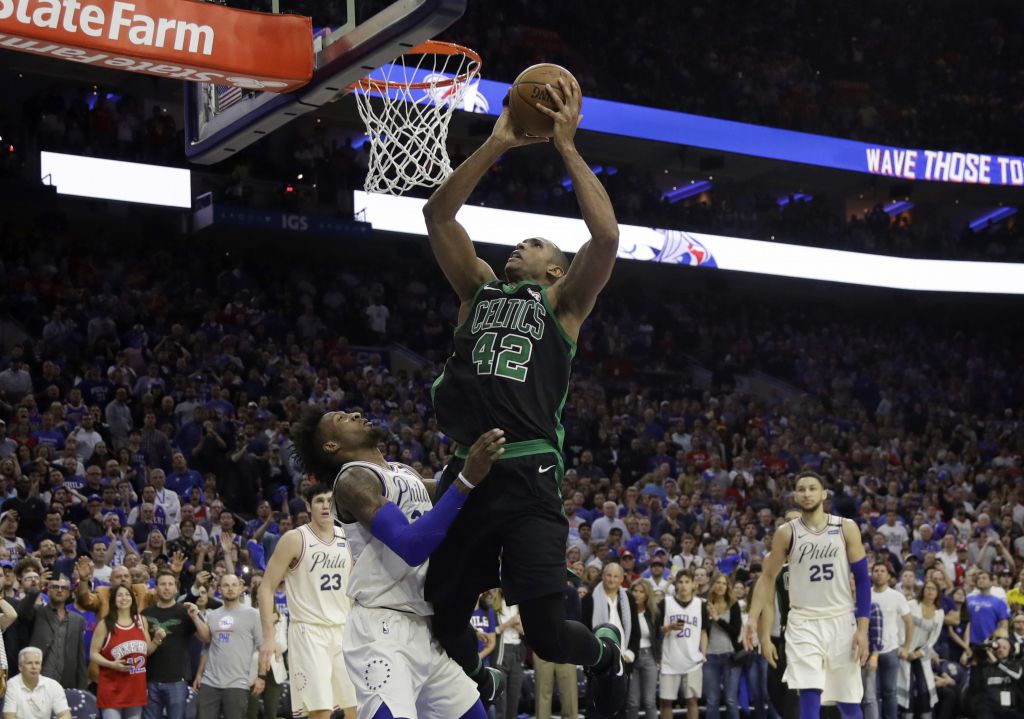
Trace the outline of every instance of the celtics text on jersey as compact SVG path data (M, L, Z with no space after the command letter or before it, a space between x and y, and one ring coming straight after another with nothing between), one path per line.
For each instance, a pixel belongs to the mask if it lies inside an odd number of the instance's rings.
M559 322L547 299L547 287L526 280L512 285L496 280L480 285L471 303L467 316L455 331L454 350L432 389L435 410L442 432L468 447L484 432L495 427L504 429L509 443L544 440L560 450L562 442L561 412L567 395L571 361L577 347Z

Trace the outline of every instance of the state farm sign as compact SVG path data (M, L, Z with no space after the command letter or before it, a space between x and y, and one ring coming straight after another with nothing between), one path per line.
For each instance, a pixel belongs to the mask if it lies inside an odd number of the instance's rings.
M294 90L311 80L313 65L311 21L308 17L250 12L188 0L91 0L0 0L0 49L9 49L159 76L281 92Z

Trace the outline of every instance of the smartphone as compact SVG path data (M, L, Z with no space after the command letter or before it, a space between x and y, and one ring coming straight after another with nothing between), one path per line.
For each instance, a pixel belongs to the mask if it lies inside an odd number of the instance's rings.
M152 561L152 552L149 550L145 550L142 554L143 563L149 565Z

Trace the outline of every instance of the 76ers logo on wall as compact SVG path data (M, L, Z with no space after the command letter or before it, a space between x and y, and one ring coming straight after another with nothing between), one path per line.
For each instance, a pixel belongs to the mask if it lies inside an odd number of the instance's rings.
M665 238L665 242L653 260L658 262L691 266L717 268L717 264L711 252L699 241L691 235L685 232L676 230L658 230Z

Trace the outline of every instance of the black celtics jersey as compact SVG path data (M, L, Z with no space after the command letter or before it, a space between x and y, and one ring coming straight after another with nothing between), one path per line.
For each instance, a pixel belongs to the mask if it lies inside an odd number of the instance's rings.
M547 300L545 286L528 281L510 285L495 280L481 286L474 296L468 314L454 333L454 351L433 386L434 408L441 430L462 445L469 446L483 433L493 428L504 429L507 443L545 440L561 450L563 433L561 415L568 389L571 361L576 347L559 323Z

